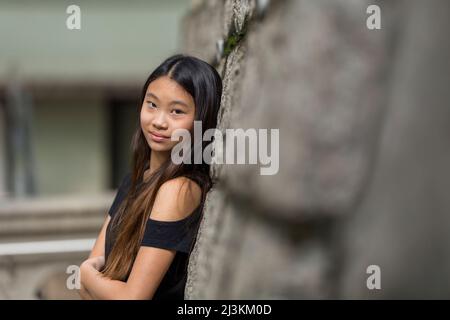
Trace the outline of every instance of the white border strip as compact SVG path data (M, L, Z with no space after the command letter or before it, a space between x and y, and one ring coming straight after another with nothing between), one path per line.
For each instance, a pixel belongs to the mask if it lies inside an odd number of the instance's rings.
M96 239L73 239L69 240L40 241L29 242L25 242L9 243L0 244L0 256L11 255L19 255L38 254L55 253L78 252L83 252L90 251L94 245Z

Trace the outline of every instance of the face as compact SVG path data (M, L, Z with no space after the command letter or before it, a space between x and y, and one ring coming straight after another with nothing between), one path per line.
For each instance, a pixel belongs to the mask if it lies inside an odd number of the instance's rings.
M147 89L141 109L140 118L141 127L147 141L152 151L169 152L179 141L171 141L171 135L174 130L179 129L185 129L192 132L195 115L195 105L192 96L181 86L178 83L166 76L163 76L151 82Z

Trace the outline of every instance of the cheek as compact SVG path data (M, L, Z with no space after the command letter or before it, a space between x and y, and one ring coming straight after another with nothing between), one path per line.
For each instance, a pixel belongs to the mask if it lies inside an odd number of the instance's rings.
M151 115L147 112L144 111L144 109L141 109L140 117L140 121L141 125L148 125L148 124L151 120Z
M192 116L188 118L181 124L183 126L181 127L190 131L192 131L194 127L194 116Z
M177 129L184 129L189 131L192 136L193 133L194 124L193 122L194 117L190 118L192 119L184 119L176 122L171 125L171 132L175 131ZM172 144L173 145L177 144L179 141L180 140L176 141L173 141ZM192 139L194 137L191 137L191 138Z
M170 126L172 129L172 131L176 129L184 129L191 130L189 129L193 128L193 121L194 117L192 116L186 116L181 119L177 119L173 121L171 121Z

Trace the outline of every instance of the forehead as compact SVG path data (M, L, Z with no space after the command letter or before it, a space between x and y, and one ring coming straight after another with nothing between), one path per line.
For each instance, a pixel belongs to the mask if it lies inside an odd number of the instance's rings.
M148 87L146 92L151 93L155 95L161 100L168 100L166 101L175 100L182 100L188 103L193 103L193 99L191 95L180 85L175 81L166 76L158 78L150 83Z

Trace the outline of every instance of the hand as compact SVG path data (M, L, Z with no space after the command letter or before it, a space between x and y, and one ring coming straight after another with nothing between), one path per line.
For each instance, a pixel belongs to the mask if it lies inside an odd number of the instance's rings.
M93 257L84 261L83 264L92 266L92 267L98 271L100 271L103 267L105 263L105 257L103 256L95 256L97 257Z
M102 269L105 263L105 259L104 256L97 256L88 259L83 262L80 266L80 282L81 286L79 292L81 298L85 300L91 300L94 298L93 297L86 288L85 285L84 281L86 280L86 275L92 274L93 270L93 269L99 271Z

